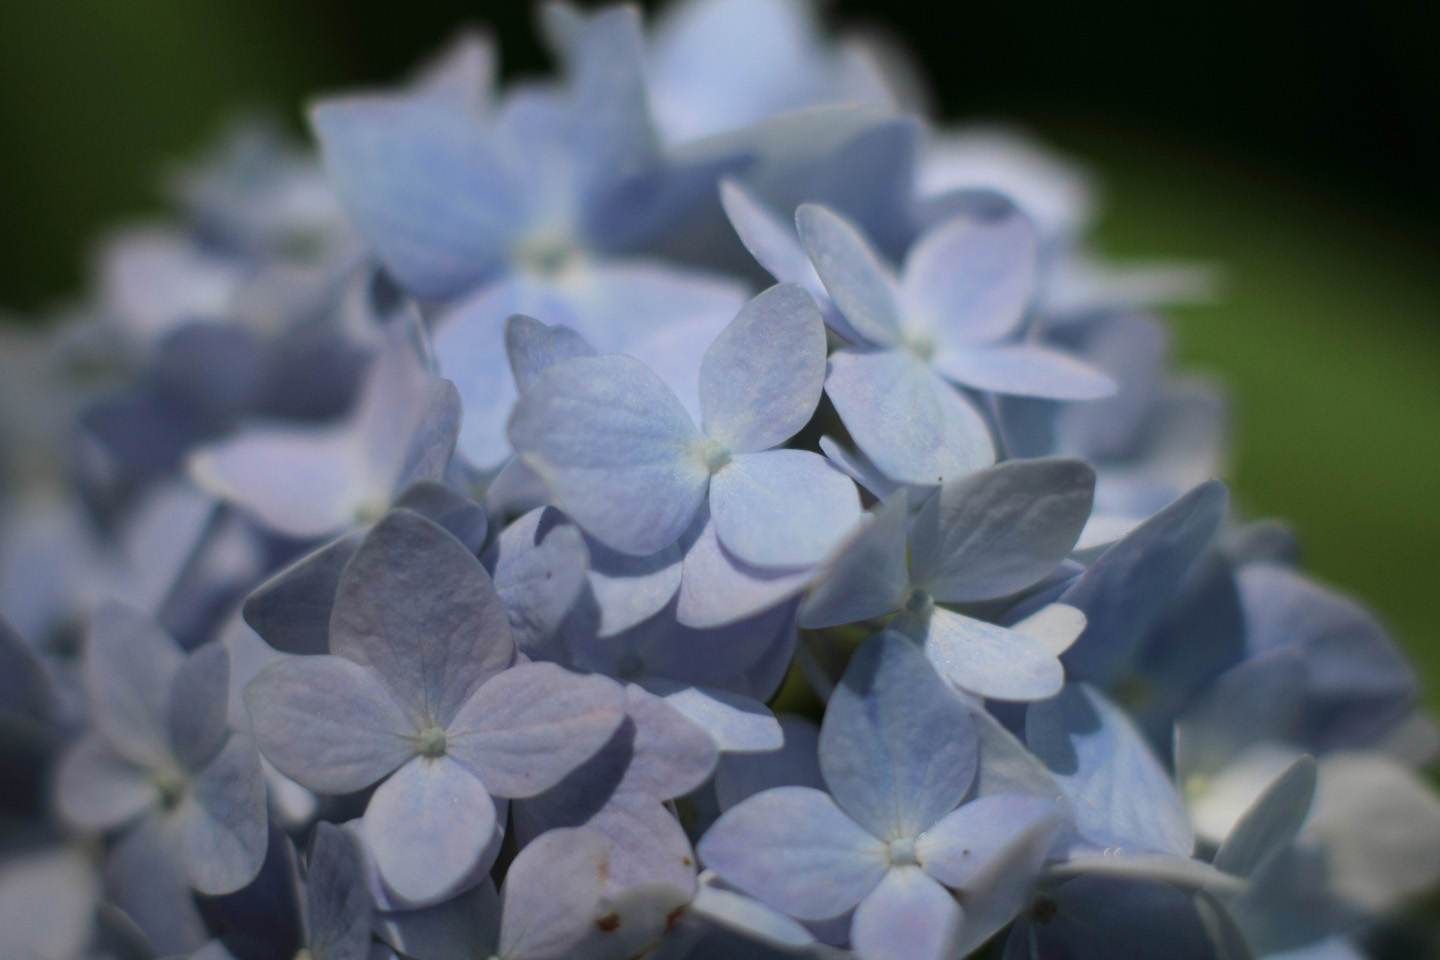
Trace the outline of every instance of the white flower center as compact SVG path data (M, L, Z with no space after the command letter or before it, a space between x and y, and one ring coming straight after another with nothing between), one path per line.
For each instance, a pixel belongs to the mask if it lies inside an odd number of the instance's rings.
M914 838L902 837L890 841L889 848L889 859L892 866L905 866L917 864Z
M429 758L437 758L445 754L447 746L445 730L437 726L431 726L421 731L418 738L417 747L420 755Z

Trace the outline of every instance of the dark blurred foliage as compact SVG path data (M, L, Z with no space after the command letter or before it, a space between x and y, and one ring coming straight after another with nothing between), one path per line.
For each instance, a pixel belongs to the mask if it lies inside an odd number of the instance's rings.
M1440 4L1300 5L1280 0L1214 0L1204 3L1127 0L1013 0L985 3L836 0L831 22L873 24L914 53L943 117L1015 119L1092 167L1105 193L1098 242L1112 256L1202 259L1222 267L1220 303L1176 309L1182 365L1219 371L1236 396L1236 450L1230 474L1241 508L1292 520L1301 534L1309 569L1373 604L1407 642L1430 679L1430 703L1440 707L1440 640L1435 634L1432 596L1440 565L1440 19ZM160 184L173 163L198 152L237 108L270 108L301 132L303 99L319 91L394 82L465 23L489 23L500 38L508 76L546 69L528 3L429 0L0 0L0 311L30 315L83 289L89 246L106 224L163 210Z

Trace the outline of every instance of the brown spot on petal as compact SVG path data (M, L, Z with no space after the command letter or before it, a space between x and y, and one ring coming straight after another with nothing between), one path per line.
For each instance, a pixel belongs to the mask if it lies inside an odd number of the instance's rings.
M611 932L620 927L621 923L619 915L613 911L596 919L596 925L599 930L603 932Z

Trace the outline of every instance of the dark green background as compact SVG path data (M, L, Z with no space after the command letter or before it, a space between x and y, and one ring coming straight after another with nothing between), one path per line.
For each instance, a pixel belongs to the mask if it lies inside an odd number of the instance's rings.
M917 53L945 117L1019 118L1046 139L1089 163L1106 190L1098 244L1115 257L1195 258L1223 268L1222 301L1175 310L1183 366L1220 374L1236 397L1235 447L1229 478L1247 511L1283 517L1299 528L1311 572L1366 599L1395 629L1427 673L1431 705L1440 706L1440 642L1435 625L1440 523L1440 65L1435 3L1372 5L1351 9L1231 0L1207 3L1029 0L984 4L855 2L834 4L838 20L864 18L886 27ZM356 0L0 0L0 306L28 316L83 289L88 244L105 225L160 209L158 185L168 164L201 148L229 110L271 107L298 125L300 100L315 91L395 79L463 21L496 23L509 73L543 69L526 4Z

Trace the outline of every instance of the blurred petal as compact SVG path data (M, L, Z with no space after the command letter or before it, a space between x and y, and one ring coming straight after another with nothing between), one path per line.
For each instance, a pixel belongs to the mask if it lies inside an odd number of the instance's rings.
M826 391L855 443L885 476L899 483L931 485L987 467L996 461L988 426L967 400L910 354L896 350L865 352L843 350L830 356Z
M133 764L120 755L100 736L92 733L72 746L62 758L57 770L56 793L60 811L65 821L80 829L108 829L125 823L161 800L150 770Z
M543 478L562 509L591 534L617 550L638 555L652 554L675 540L689 526L710 478L698 451L704 440L667 385L638 361L614 354L601 357L569 359L542 373L518 401L510 419L509 436L523 460Z
M844 814L824 792L803 787L782 787L756 794L724 813L701 839L697 849L704 864L730 883L764 903L799 919L823 919L844 913L866 896L886 873L886 846Z
M958 805L974 779L977 757L976 731L961 697L943 680L912 641L887 631L869 640L856 651L830 699L820 734L819 762L826 781L840 806L874 835L885 840L916 836Z
M860 621L893 613L904 601L911 584L907 563L906 525L909 518L907 496L903 491L878 505L855 534L832 555L801 605L798 620L801 626L812 629Z
M746 248L760 265L778 282L799 284L812 294L818 303L829 299L823 284L800 243L793 222L781 220L735 181L727 178L720 182L721 202L730 223Z
M444 896L473 872L488 845L495 825L495 806L484 785L456 760L444 756L436 758L415 757L388 779L373 793L365 814L365 837L385 882L399 895L414 902L434 901Z
M808 451L783 449L737 455L711 478L709 503L719 541L742 561L762 566L800 566L819 562L858 521L861 513L858 493L852 481L821 457Z
M168 723L169 691L185 657L177 643L164 629L139 612L117 603L106 603L97 608L92 616L83 668L96 730L126 759L151 769L165 764L170 758Z
M765 450L785 442L809 421L824 389L826 348L824 323L811 295L795 284L778 284L755 297L709 346L700 369L700 400L705 434L734 453Z
M912 582L930 592L938 601L958 603L1000 597L1022 590L1048 574L1068 555L1090 515L1095 477L1094 469L1079 459L1050 458L1037 460L1010 460L989 469L946 481L939 490L923 503L911 527L910 557Z
M245 621L269 644L277 650L294 654L323 654L329 651L329 622L341 573L363 540L365 533L356 531L306 555L270 577L247 596L243 608Z
M504 343L517 390L523 393L539 374L561 360L582 356L594 356L598 352L575 331L563 325L548 326L533 318L522 314L511 314L504 323Z
M1031 344L977 345L962 343L938 349L932 360L933 367L944 377L974 389L1004 394L1076 401L1093 400L1113 395L1117 388L1115 382L1102 372L1063 352Z
M1273 852L1294 838L1310 811L1316 787L1316 764L1314 758L1307 755L1297 759L1280 774L1249 807L1222 842L1212 862L1217 869L1247 877Z
M997 340L1016 328L1034 292L1039 245L1035 229L1029 219L1012 207L1000 216L988 218L974 215L961 215L926 232L909 248L901 275L900 296L906 322L933 331L940 342Z
M330 656L312 656L278 662L263 669L245 688L245 701L250 714L253 736L266 758L284 774L311 789L326 793L348 793L371 785L414 755L416 727L390 694L371 672L347 659Z
M211 761L226 743L230 664L228 648L222 643L209 643L190 654L177 672L171 688L168 721L171 745L177 759L190 771L197 771Z

